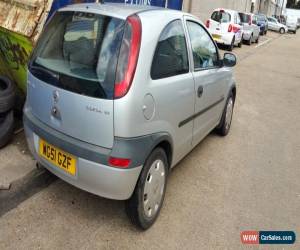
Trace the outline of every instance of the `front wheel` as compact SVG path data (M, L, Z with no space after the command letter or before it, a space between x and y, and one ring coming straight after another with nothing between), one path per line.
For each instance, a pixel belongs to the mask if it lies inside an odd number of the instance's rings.
M281 33L279 34L284 34L285 32L284 28L280 28L279 32Z
M220 123L217 127L216 130L217 133L222 136L226 136L229 132L231 125L233 113L234 103L234 98L232 94L233 93L231 93L227 100L226 105L224 109Z
M151 227L154 223L158 216L163 203L164 198L166 189L168 170L169 169L168 164L167 157L165 151L161 148L155 148L152 152L146 161L141 173L132 197L126 201L126 212L132 223L139 227L140 229L145 230Z

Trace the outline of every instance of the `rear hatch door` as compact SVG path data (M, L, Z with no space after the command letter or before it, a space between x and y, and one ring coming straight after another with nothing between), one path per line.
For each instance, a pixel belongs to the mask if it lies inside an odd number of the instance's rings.
M66 11L57 13L46 28L40 38L29 65L28 86L28 103L34 115L40 120L52 128L82 141L107 148L112 148L114 136L113 116L115 72L124 28L125 20L90 13Z
M212 34L221 35L227 33L231 18L231 15L223 10L217 10L219 11L214 11L211 17L210 28Z

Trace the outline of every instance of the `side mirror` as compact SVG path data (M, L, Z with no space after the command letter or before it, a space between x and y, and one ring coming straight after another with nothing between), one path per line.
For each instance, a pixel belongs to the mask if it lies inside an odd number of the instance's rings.
M236 64L237 63L237 59L235 55L231 53L225 53L223 59L223 65L226 67L234 67Z

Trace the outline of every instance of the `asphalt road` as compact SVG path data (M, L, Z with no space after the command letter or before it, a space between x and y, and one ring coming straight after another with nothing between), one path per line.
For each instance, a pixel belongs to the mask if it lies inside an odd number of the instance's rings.
M237 99L231 132L225 139L211 134L188 155L174 170L170 175L165 202L159 218L154 226L146 232L141 232L131 225L124 212L124 202L103 199L79 190L59 180L20 204L0 218L0 249L185 249L252 249L241 244L240 232L244 230L294 230L298 236L296 244L292 246L265 246L260 249L300 249L299 239L300 235L300 31L296 36L291 34L281 36L271 32L260 47L244 45L242 49L234 49L240 61L234 70L238 86Z

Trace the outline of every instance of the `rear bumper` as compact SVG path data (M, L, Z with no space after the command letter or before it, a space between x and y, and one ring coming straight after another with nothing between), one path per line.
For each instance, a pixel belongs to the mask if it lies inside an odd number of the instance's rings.
M51 172L63 180L79 188L102 197L119 200L127 200L132 194L143 166L141 165L127 169L120 169L105 165L106 160L101 164L102 159L107 159L111 155L113 150L98 147L95 149L93 145L83 145L84 143L73 138L69 137L54 130L43 124L35 118L30 116L30 112L24 111L24 128L29 148L35 159ZM74 176L57 167L40 156L38 152L40 137L57 147L75 156L77 160L76 173ZM94 155L98 155L96 159Z
M265 26L259 26L260 28L260 33L264 33L267 29L267 27Z
M244 31L243 36L243 40L247 40L246 41L250 40L252 32L253 31Z
M230 34L231 33L227 34L221 34L217 35L221 37L216 38L215 36L218 34L213 34L213 38L216 43L221 44L227 45L231 45L233 37L234 37L234 34Z
M296 31L297 30L297 26L288 26L288 31Z

